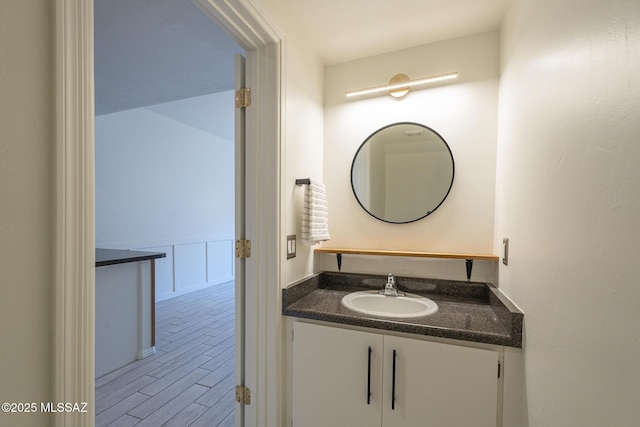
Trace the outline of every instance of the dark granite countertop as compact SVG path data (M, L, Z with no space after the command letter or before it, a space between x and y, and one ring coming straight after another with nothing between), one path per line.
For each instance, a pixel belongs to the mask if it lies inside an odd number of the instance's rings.
M126 250L108 249L96 248L95 253L95 265L96 267L133 262L144 261L154 259L162 258L166 257L166 253L160 252L154 252L138 251Z
M522 336L523 313L491 283L449 281L436 279L427 279L396 276L396 283L399 290L428 297L438 304L438 312L421 318L393 319L363 314L350 310L341 304L342 298L347 294L359 290L382 289L387 280L386 276L330 272L322 272L283 289L283 315L393 331L522 348Z

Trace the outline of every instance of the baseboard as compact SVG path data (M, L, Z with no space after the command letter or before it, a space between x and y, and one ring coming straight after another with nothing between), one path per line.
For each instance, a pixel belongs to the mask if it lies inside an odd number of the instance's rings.
M155 301L156 303L187 294L193 292L224 283L235 280L235 276L229 276L227 277L220 278L213 281L198 285L192 286L169 293L159 295L157 293Z
M146 349L142 351L137 354L137 360L140 360L155 354L156 350L154 345L153 347Z

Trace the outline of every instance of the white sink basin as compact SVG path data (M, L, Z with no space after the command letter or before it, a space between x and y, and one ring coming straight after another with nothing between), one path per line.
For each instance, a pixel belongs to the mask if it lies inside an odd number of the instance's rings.
M361 313L384 317L399 318L409 318L426 316L435 313L438 309L437 304L430 299L413 294L408 294L396 297L380 295L377 291L359 291L345 295L342 300L342 304L346 307L350 309Z

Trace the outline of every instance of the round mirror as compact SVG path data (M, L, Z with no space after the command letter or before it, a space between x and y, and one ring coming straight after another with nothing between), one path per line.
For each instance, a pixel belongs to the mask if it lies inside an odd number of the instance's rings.
M406 122L388 125L376 131L363 142L356 153L352 164L351 177L353 192L360 205L370 214L380 220L392 223L409 223L426 217L438 208L448 195L453 183L454 173L454 160L449 146L437 132L423 125Z

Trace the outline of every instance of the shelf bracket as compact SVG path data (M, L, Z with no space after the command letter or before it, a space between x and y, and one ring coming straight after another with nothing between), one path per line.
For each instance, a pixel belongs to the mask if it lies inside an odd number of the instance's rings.
M466 259L466 268L467 280L470 281L472 272L473 264L473 260L471 259Z

